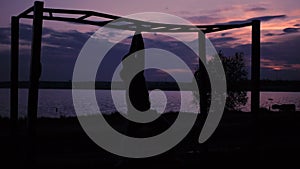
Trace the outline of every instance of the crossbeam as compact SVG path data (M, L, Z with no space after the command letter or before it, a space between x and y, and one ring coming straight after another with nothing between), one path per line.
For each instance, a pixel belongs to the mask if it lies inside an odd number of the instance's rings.
M244 23L237 24L233 24L227 25L229 24L207 25L190 25L172 24L152 22L143 21L114 15L92 11L86 10L62 9L47 8L43 8L43 20L61 21L99 26L101 27L104 26L111 28L126 30L136 31L138 29L144 32L197 32L201 31L204 33L210 33L249 26L251 26L253 22L249 21ZM21 18L33 19L35 15L30 15L31 12L33 12L33 7L30 7L19 15L16 17ZM97 21L88 19L92 17L101 19L104 21ZM70 15L67 17L63 17L58 15ZM117 24L121 22L126 24ZM82 15L79 18L78 15Z

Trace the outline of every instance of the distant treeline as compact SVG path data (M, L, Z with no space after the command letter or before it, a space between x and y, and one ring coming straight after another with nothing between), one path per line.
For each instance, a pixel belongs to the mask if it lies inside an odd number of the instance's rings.
M261 91L279 91L300 92L300 81L277 81L265 80L261 80ZM52 81L41 81L38 88L45 89L72 89L72 81L66 82L58 81L60 82ZM111 90L111 82L76 82L73 87L80 89L84 89L91 88L91 86L95 86L96 89L103 90ZM157 89L166 90L178 90L178 86L177 83L171 82L147 82L148 89L151 90ZM243 82L238 82L230 86L228 86L228 90L242 90L251 91L251 81L241 81ZM187 82L183 82L179 84L182 86L182 90L191 90L191 83ZM124 89L122 82L114 82L114 90L120 90ZM25 81L20 81L19 84L19 88L29 88L29 82ZM0 82L0 88L10 88L10 82Z

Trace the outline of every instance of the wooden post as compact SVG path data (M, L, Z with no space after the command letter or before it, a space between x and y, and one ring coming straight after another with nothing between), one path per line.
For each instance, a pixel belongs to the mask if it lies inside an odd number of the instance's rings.
M209 79L206 68L206 38L204 33L200 31L199 33L198 31L198 38L199 44L198 42L199 48L199 77L201 77L197 80L200 80L198 84L199 89L200 109L200 114L197 119L199 119L200 125L202 129L198 131L201 132L203 128L208 115L208 86L209 82L206 80L210 80ZM203 158L200 159L202 163L206 166L207 165L208 147L207 142L205 142L201 144L200 151L204 154Z
M206 72L206 68L204 67L206 64L206 40L205 35L203 32L199 32L198 34L199 46L199 64L200 82L200 90L199 88L200 94L199 93L200 103L200 110L201 114L205 116L206 119L206 117L208 112L207 111L208 106L207 97L207 83L209 83L205 80L210 80L205 76L207 76ZM201 57L201 61L200 59ZM202 62L203 60L203 64Z
M251 71L251 81L252 85L251 92L251 112L253 113L254 117L254 146L255 146L253 150L255 151L254 153L258 156L257 160L260 160L260 150L259 146L260 142L260 121L259 117L260 97L260 22L259 20L256 20L252 21L252 47L251 66L252 64ZM256 162L259 163L259 161Z
M28 127L29 135L35 135L36 121L37 117L38 101L38 96L39 80L41 72L41 65L40 61L41 53L42 28L43 16L43 2L36 1L34 4L34 10L32 38L31 54L30 75L30 79L28 101L28 107L27 111L28 115Z
M11 125L13 133L15 132L17 126L18 116L18 81L19 61L19 18L12 15L11 20L11 70L10 74L11 78L10 91L10 115Z
M254 20L252 23L252 47L251 66L252 64L251 71L251 80L252 84L251 93L251 109L252 113L259 113L260 97L260 21L258 20Z
M11 80L10 87L10 116L11 130L11 134L10 147L11 145L10 154L10 158L14 159L14 163L10 163L12 168L17 168L19 160L18 156L18 152L19 144L17 135L18 123L18 85L19 63L19 18L15 16L12 16L11 19L11 61L10 76Z

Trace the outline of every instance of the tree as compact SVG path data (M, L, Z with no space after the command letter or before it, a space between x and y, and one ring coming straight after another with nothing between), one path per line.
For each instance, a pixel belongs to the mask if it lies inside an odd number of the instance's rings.
M247 80L247 78L248 72L247 72L244 60L244 54L242 53L237 53L233 56L227 57L225 57L221 50L218 55L223 65L224 70L225 72L227 87L227 95L225 109L232 111L237 111L241 109L241 106L243 106L247 103L248 97L247 98L247 93L245 90L241 90L240 88L235 86L240 85ZM214 66L217 60L216 60L214 56L211 60L209 60L207 64L210 66ZM196 79L198 84L201 79L200 74L198 69L195 73L195 77ZM194 96L199 99L199 93L194 92ZM208 95L210 95L209 92ZM210 102L210 100L207 101Z

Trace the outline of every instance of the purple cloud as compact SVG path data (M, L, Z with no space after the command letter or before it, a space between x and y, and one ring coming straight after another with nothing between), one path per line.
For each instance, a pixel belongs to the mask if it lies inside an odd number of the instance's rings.
M259 20L263 22L265 22L275 19L284 19L288 16L284 15L275 15L271 16L265 16L255 17L245 20L232 21L224 23L218 23L221 24L241 24L253 21L254 20Z
M190 16L192 17L188 17L184 18L186 19L193 23L212 23L217 22L221 20L221 18L214 17L208 16Z
M299 30L300 28L287 28L283 29L283 32L286 33L295 33L299 32Z
M247 11L263 11L267 10L267 8L261 7L254 7L246 10Z
M286 28L282 30L284 32L282 33L267 33L263 35L265 36L278 36L285 35L293 33L298 33L300 29L300 28Z

